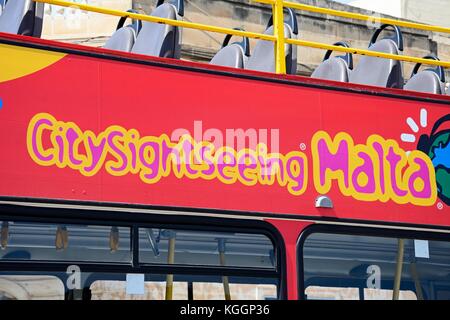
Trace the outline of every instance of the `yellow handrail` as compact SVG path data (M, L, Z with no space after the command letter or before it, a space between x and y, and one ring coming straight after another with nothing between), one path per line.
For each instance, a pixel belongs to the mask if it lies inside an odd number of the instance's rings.
M370 56L374 57L390 59L423 64L428 65L440 66L450 68L450 62L442 61L420 58L409 56L403 56L375 51L371 51L366 49L359 49L348 47L350 48L339 46L333 45L329 45L321 43L309 41L294 39L285 39L286 43L302 46L321 49L330 50L341 52Z
M336 16L352 19L367 21L374 21L378 22L382 24L390 24L403 27L414 29L424 30L445 33L450 33L450 28L430 25L412 22L401 20L366 15L362 14L343 11L332 9L313 6L299 3L284 1L284 7L288 7L294 9ZM272 4L274 0L253 0L251 1L267 4Z
M312 6L280 0L253 0L251 1L272 5L274 21L274 35L270 35L208 25L178 20L175 20L123 11L70 2L62 0L33 0L36 2L40 2L59 6L77 8L82 10L116 16L157 23L161 23L175 26L245 37L270 41L275 43L274 49L276 69L276 73L282 74L286 74L285 49L285 43L315 48L370 56L429 65L440 66L450 68L450 62L433 60L373 51L365 49L349 48L309 41L295 39L285 38L284 33L283 10L284 6L295 9L339 16L349 18L363 20L371 20L375 17L359 14ZM377 18L380 23L385 23L412 28L439 32L450 33L450 28L447 28L391 19L381 18Z
M168 19L159 17L111 9L89 5L60 0L33 0L33 1L65 7L69 7L87 11L122 17L130 17L128 18L157 23L161 23L175 26L208 31L245 37L264 40L273 41L277 40L275 36L264 34L244 31L235 29L225 28L202 24L189 22L185 21Z

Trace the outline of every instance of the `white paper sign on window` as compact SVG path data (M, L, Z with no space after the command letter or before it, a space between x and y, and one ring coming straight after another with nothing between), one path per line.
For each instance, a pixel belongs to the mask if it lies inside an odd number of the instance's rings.
M145 291L145 278L144 274L127 274L126 277L126 294L130 295L134 294L135 295L144 295Z
M426 240L414 240L415 253L415 257L418 258L425 258L429 259L430 258L429 251L429 242Z

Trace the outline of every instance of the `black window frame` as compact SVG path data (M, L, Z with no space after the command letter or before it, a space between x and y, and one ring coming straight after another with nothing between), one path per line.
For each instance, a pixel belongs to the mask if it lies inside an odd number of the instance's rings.
M173 208L173 210L184 214L177 215L174 211L167 214L158 213L158 209L147 208L153 212L135 212L126 209L134 207L121 208L104 206L84 208L71 204L70 207L54 205L48 207L42 204L38 204L34 206L2 203L0 207L0 221L12 221L36 223L67 224L75 224L126 227L131 229L131 262L95 262L42 260L4 261L0 260L0 271L9 272L13 271L22 272L66 272L68 266L76 264L83 272L163 274L211 276L247 277L256 278L271 278L278 280L277 299L287 299L286 254L285 244L281 234L273 225L264 221L251 219L214 217L214 210L200 211ZM139 228L157 228L202 231L229 232L266 235L273 244L276 260L275 269L248 267L218 266L151 264L139 263ZM204 216L205 212L210 212L210 216Z
M421 239L431 241L445 241L450 243L450 233L446 233L433 231L403 229L398 229L366 225L355 226L331 224L313 224L303 229L298 238L296 246L297 279L298 300L306 300L305 293L304 265L303 258L305 242L310 235L317 233L334 234L354 236L362 236L386 238L401 239Z

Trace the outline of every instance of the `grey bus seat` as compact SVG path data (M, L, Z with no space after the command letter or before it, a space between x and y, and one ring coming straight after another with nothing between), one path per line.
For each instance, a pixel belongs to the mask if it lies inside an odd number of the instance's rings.
M259 40L256 45L249 59L246 69L269 72L275 72L274 43L271 41ZM297 69L297 45L285 44L285 48L286 70L287 74L295 74ZM296 15L293 9L287 8L289 16L288 20L284 24L284 32L285 38L296 38L298 34L298 25ZM271 16L268 25L264 34L274 35L273 26L273 19Z
M349 74L353 67L353 57L351 53L348 53L342 56L337 56L331 57L333 50L328 50L325 55L323 61L314 71L311 76L313 78L329 80L343 82L349 82ZM336 46L349 47L346 42L338 42L334 44Z
M181 33L180 28L166 24L155 23L144 21L142 25L142 28L137 36L136 41L131 51L135 53L153 56L175 58L179 59L181 54ZM176 0L172 3L164 3L164 0L158 0L157 6L151 15L154 16L169 19L180 20L184 13L184 4L183 0Z
M385 87L394 88L402 88L404 80L403 81L402 66L401 61L367 56L363 56L358 64L352 72L350 73L349 82L353 83ZM392 54L398 54L403 51L403 37L400 29L396 26L384 24L373 35L369 45L369 50L374 51ZM393 37L386 38L376 41L380 33L388 27L393 27L395 34Z
M41 36L44 11L44 3L38 3L31 0L8 0L0 16L0 32L10 33L37 37Z
M419 62L414 68L411 77L404 87L405 90L417 91L420 92L438 94L445 94L445 76L444 67L438 66L435 68L428 68L420 72L418 72L421 65ZM438 58L432 55L428 55L423 58L426 59L439 60Z
M0 15L1 15L6 4L6 1L8 0L0 0Z
M224 40L222 44L221 50L217 52L210 62L210 64L215 65L231 67L238 68L244 68L248 61L250 54L250 46L248 37L243 37L242 42L236 42L229 44L229 42L233 35L227 35ZM241 30L243 29L234 28L237 30Z
M115 32L105 44L104 48L121 51L130 52L136 40L137 35L142 27L142 24L140 20L133 20L132 24L124 26L125 20L126 22L127 17L121 17L118 24ZM131 9L126 12L139 13L136 11Z

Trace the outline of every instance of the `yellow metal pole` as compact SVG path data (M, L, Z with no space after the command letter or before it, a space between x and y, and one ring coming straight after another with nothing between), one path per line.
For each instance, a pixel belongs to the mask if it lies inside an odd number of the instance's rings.
M230 289L228 276L223 276L222 278L224 290L225 300L231 300L231 294ZM220 252L219 255L221 265L224 266L225 264L225 254L222 252Z
M412 277L414 280L415 287L416 291L417 299L420 300L424 300L423 294L419 277L416 266L416 262L412 262L410 265L410 269Z
M168 258L168 264L174 264L175 250L175 233L171 232L170 233L169 239ZM166 277L166 290L165 299L168 300L172 300L173 298L173 274L168 274Z
M398 300L399 298L400 288L402 273L403 266L404 250L404 239L398 239L398 248L397 252L396 269L394 282L393 295L393 300Z
M68 231L66 226L62 225L57 227L55 239L55 246L56 250L63 250L67 249L68 245Z
M283 4L283 0L276 0L272 6L273 16L274 35L276 38L276 42L274 48L276 71L277 74L286 74L285 47L284 23Z
M9 232L9 223L6 221L4 221L1 226L0 237L0 246L2 250L6 249L8 244Z
M225 240L223 239L218 239L218 247L220 264L221 266L225 266L226 265L225 256ZM228 276L223 276L222 279L224 290L225 300L231 300L231 296Z
M299 10L323 14L342 17L352 19L367 21L376 21L382 24L390 24L408 28L415 29L437 32L450 33L450 28L446 27L436 26L399 20L366 15L356 13L337 10L308 5L294 2L284 1L283 6ZM267 4L272 4L274 0L253 0L251 1Z
M277 41L275 36L233 29L225 28L179 20L175 20L135 13L111 9L67 1L59 0L34 0L32 1L45 3L59 6L75 8L82 10L116 16L123 17L128 17L132 19L140 20L149 22L166 24L175 26L207 31L233 35L270 41Z
M110 246L110 250L112 253L116 252L119 248L119 243L120 239L119 230L117 226L112 226L110 232L110 236L109 240Z

